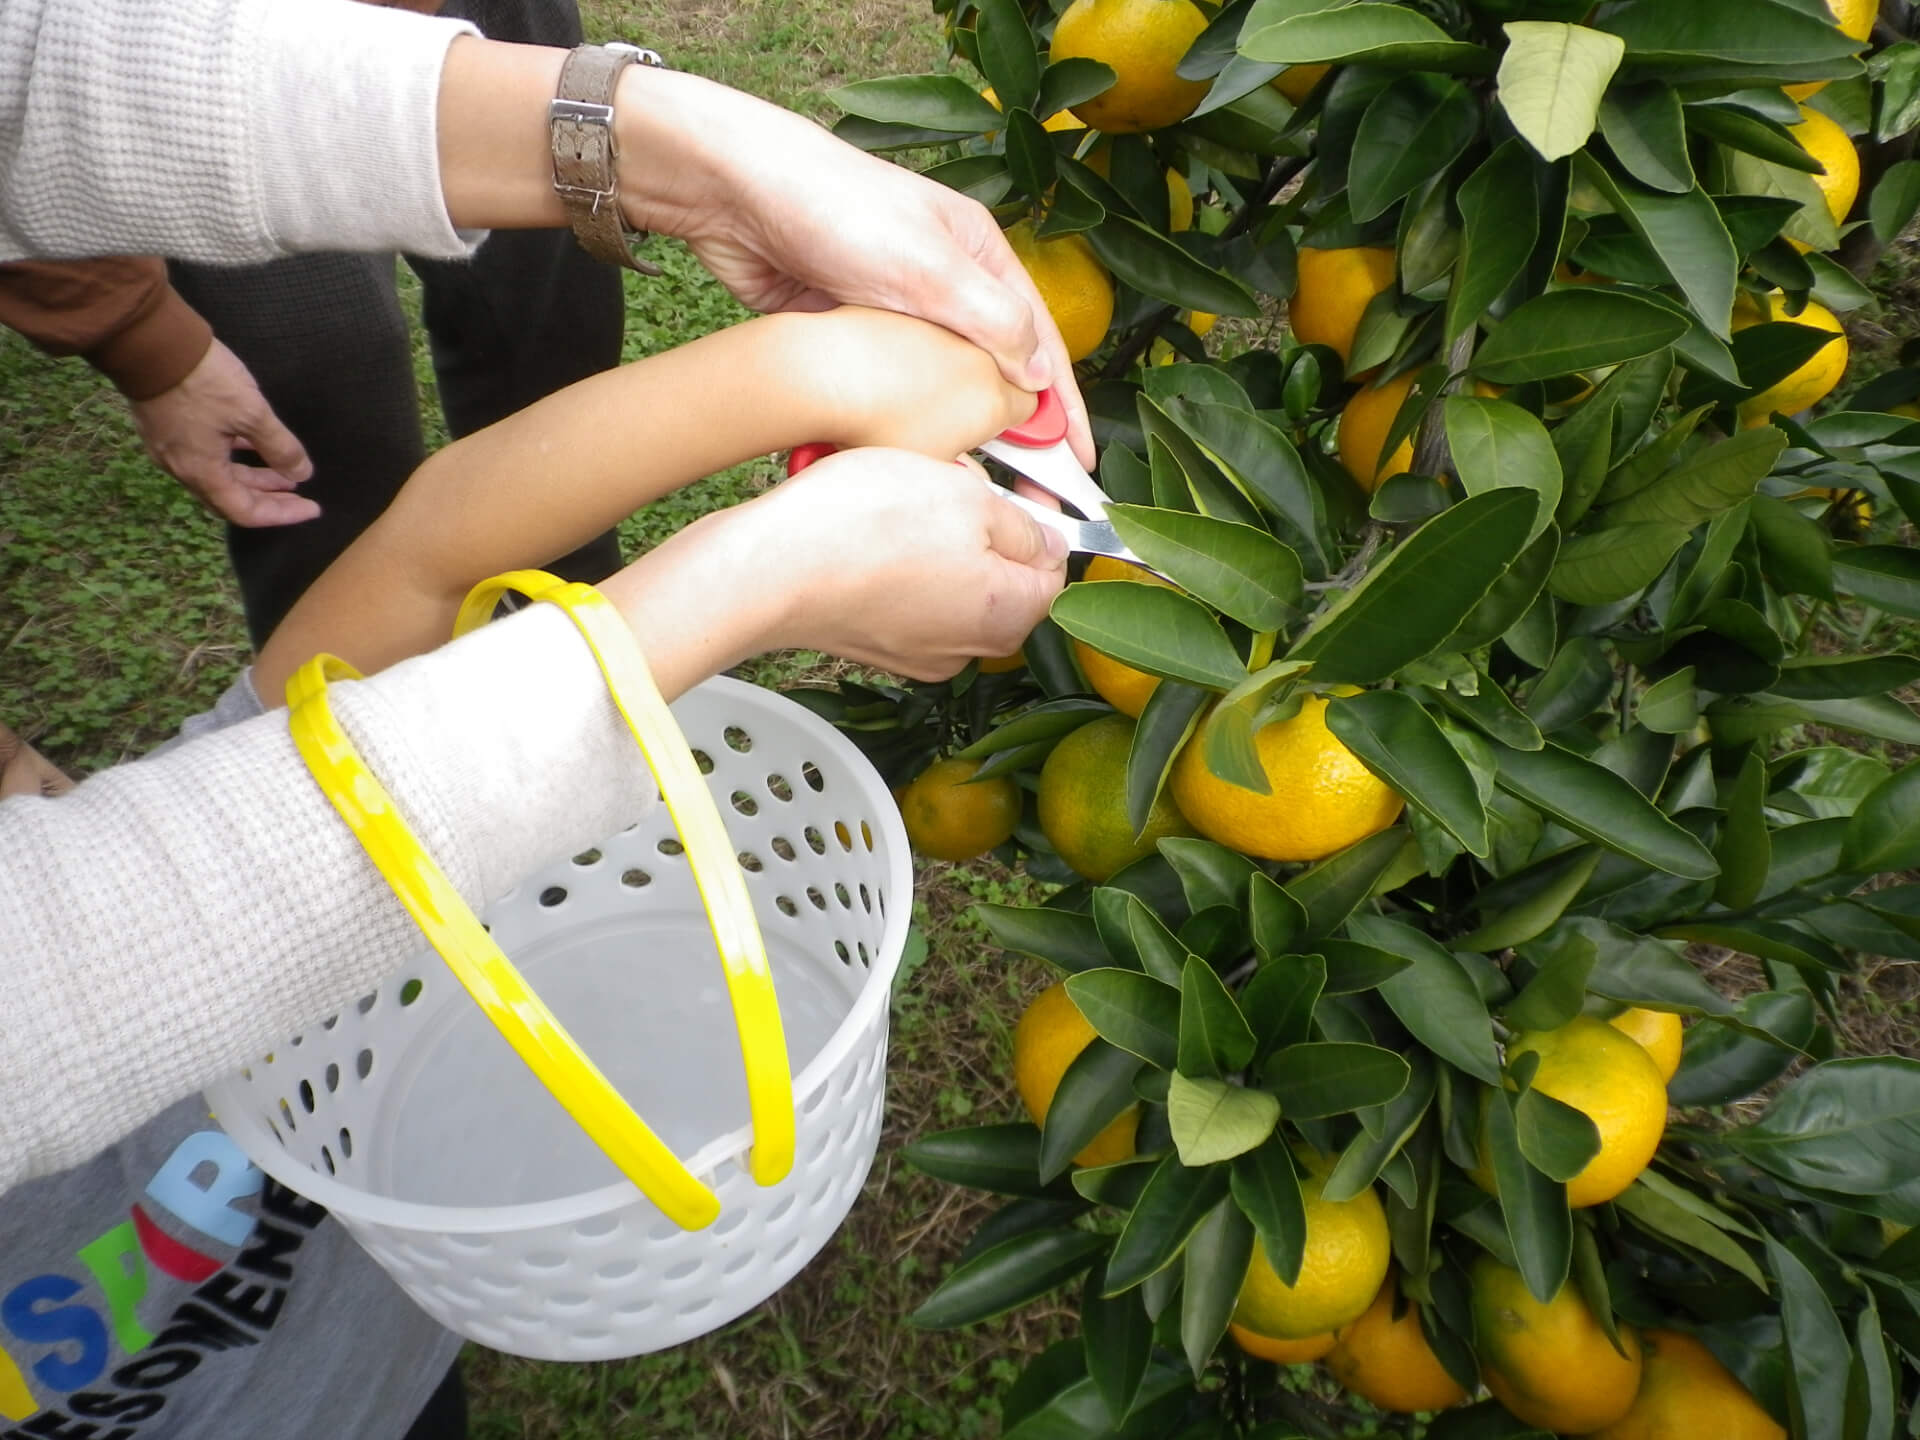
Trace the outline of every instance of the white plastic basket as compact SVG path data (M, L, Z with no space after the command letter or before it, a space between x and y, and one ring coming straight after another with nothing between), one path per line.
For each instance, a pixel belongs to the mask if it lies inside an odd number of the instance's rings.
M661 1350L723 1325L773 1293L822 1248L848 1212L876 1153L883 1103L889 994L911 917L911 866L905 830L883 780L851 743L795 702L722 677L702 684L672 707L727 822L765 936L795 1078L797 1145L792 1173L764 1188L743 1169L751 1139L739 1043L702 904L664 808L589 852L536 873L484 915L495 939L590 1057L721 1202L720 1218L703 1230L684 1231L627 1181L535 1078L429 948L377 990L206 1093L223 1127L265 1172L327 1208L418 1303L451 1330L499 1350L539 1359L598 1360Z

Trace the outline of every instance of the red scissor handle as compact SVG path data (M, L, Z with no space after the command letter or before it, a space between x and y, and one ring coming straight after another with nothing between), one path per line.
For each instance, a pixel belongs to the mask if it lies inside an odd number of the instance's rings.
M1035 410L1027 420L1003 430L999 439L1028 448L1043 448L1060 442L1067 434L1067 417L1064 405L1054 387L1050 386L1039 393Z
M1050 386L1039 393L1035 410L1028 419L1001 432L1000 439L1028 448L1043 448L1064 440L1067 430L1066 410L1055 389ZM837 452L838 447L828 442L809 442L795 447L790 453L786 467L787 477L793 477L817 461Z
M837 452L838 447L829 442L807 442L794 448L787 459L786 472L790 479L817 461Z

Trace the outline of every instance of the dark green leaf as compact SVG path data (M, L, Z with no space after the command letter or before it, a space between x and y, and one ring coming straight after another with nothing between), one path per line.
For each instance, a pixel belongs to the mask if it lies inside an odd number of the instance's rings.
M979 134L999 129L1003 121L1001 113L958 76L919 75L889 77L858 81L828 92L828 100L851 115L882 123L959 134Z
M1778 1095L1758 1122L1728 1131L1726 1139L1751 1162L1789 1182L1847 1195L1876 1195L1894 1189L1913 1178L1915 1156L1920 1154L1920 1062L1889 1055L1827 1062L1803 1074Z
M1905 546L1877 545L1840 548L1834 555L1834 581L1838 588L1879 609L1910 619L1920 619L1920 551Z
M1329 730L1370 770L1459 839L1470 853L1484 857L1489 849L1486 815L1472 776L1459 755L1419 703L1403 691L1376 690L1330 700L1325 716Z
M1528 543L1536 542L1551 524L1562 495L1562 473L1559 458L1545 429L1536 418L1510 401L1451 395L1444 401L1444 423L1450 451L1464 490L1470 495L1506 487L1533 489L1541 498Z
M1012 182L1004 156L989 154L963 157L930 167L922 173L934 180L989 207L999 204L1007 195Z
M1531 1294L1544 1303L1557 1295L1571 1268L1572 1224L1564 1186L1541 1173L1522 1154L1513 1107L1514 1097L1501 1090L1488 1094L1482 1111L1483 1133L1510 1244L1518 1267Z
M1578 724L1606 701L1614 686L1614 671L1610 655L1596 638L1578 635L1562 647L1535 684L1526 701L1526 712L1542 732L1551 733Z
M1024 1197L1010 1200L996 1208L974 1232L956 1259L956 1264L963 1264L1010 1239L1038 1231L1063 1229L1088 1213L1090 1206L1087 1201L1069 1192L1060 1197Z
M1763 78L1778 69L1815 61L1845 61L1859 45L1838 31L1831 18L1779 4L1751 5L1745 0L1692 0L1684 6L1639 3L1617 7L1603 15L1596 23L1626 41L1630 61L1659 69L1696 69L1707 59L1755 68Z
M1055 909L979 904L974 911L997 943L1006 948L1047 960L1069 971L1089 970L1112 964L1099 936L1093 917Z
M1201 1376L1227 1328L1245 1278L1255 1238L1254 1228L1230 1196L1221 1200L1196 1229L1185 1251L1180 1326L1182 1347L1195 1378Z
M1583 1112L1535 1090L1528 1089L1511 1099L1518 1146L1529 1164L1550 1180L1565 1183L1577 1176L1599 1152L1601 1138L1593 1121Z
M1230 689L1246 677L1244 663L1214 616L1200 603L1176 590L1124 581L1096 581L1069 585L1053 602L1052 617L1065 631L1104 653L1151 674L1221 690Z
M1314 1042L1289 1046L1271 1057L1262 1070L1262 1083L1278 1097L1283 1115L1293 1121L1323 1118L1388 1103L1405 1090L1410 1074L1408 1063L1392 1052L1375 1046L1340 1042Z
M1290 617L1301 596L1302 574L1299 560L1291 550L1264 530L1216 518L1128 505L1112 505L1107 513L1120 537L1150 566L1177 582L1184 590L1253 630L1277 630Z
M1576 162L1576 170L1609 197L1637 236L1654 252L1711 334L1724 341L1728 339L1739 257L1716 206L1699 185L1676 195L1642 187L1629 180L1615 180L1590 155Z
M1098 1033L1111 1044L1164 1070L1173 1068L1179 1035L1180 990L1148 975L1125 969L1098 969L1068 977L1068 995Z
M1194 686L1164 681L1153 689L1136 725L1127 767L1126 788L1127 820L1136 835L1145 829L1154 805L1161 794L1175 757L1198 723L1210 692Z
M1047 133L1032 112L1023 108L1013 108L1008 111L1005 123L1004 150L1008 170L1016 191L1027 196L1045 195L1054 190L1058 172L1056 152ZM1047 234L1059 233L1059 227L1050 225Z
M1666 85L1655 83L1636 86L1615 85L1609 89L1599 108L1599 123L1602 133L1617 158L1635 180L1658 191L1681 194L1694 188L1694 173L1688 153L1682 107L1675 91Z
M1521 749L1538 749L1545 743L1536 726L1498 687L1482 675L1476 695L1467 696L1453 690L1429 691L1449 713L1473 726L1475 730L1502 743ZM1524 556L1516 567L1528 558Z
M1033 36L1018 0L977 0L975 32L979 40L981 69L1005 111L1034 107L1040 88L1041 70Z
M1484 925L1451 943L1455 949L1485 954L1527 943L1551 928L1585 889L1604 855L1598 848L1581 846L1537 868L1539 885L1509 902L1504 895L1496 905L1490 892L1483 889L1479 898L1482 907L1493 911ZM1546 1028L1536 1019L1515 1022L1527 1028Z
M1787 1246L1768 1235L1764 1237L1769 1265L1780 1287L1782 1317L1791 1369L1788 1392L1795 1432L1814 1440L1841 1440L1845 1432L1846 1396L1853 1351L1844 1330L1817 1278Z
M1193 1169L1182 1164L1176 1154L1167 1154L1158 1165L1124 1225L1108 1263L1107 1294L1121 1294L1171 1263L1185 1246L1194 1229L1227 1192L1230 1174L1224 1165Z
M1770 473L1786 443L1786 435L1770 425L1744 431L1709 447L1624 500L1607 507L1602 520L1606 526L1679 525L1689 529L1728 510L1752 496L1758 481Z
M1849 824L1840 862L1845 869L1861 872L1895 872L1920 867L1920 764L1914 764L1892 775L1864 798Z
M1625 1358L1627 1353L1614 1312L1612 1289L1607 1280L1593 1225L1577 1219L1573 1228L1572 1278L1582 1299L1616 1352Z
M1127 1415L1140 1391L1153 1346L1153 1326L1137 1289L1109 1299L1105 1294L1106 1261L1102 1256L1089 1271L1082 1293L1080 1310L1088 1378L1095 1384L1111 1418Z
M1197 956L1187 958L1180 990L1177 1066L1184 1075L1199 1077L1237 1071L1251 1060L1255 1046L1254 1036L1232 996L1211 966Z
M1655 580L1690 536L1690 526L1673 523L1651 523L1620 526L1577 535L1563 543L1547 584L1554 595L1577 605L1605 605L1633 596Z
M1475 137L1481 127L1478 107L1468 88L1460 81L1418 71L1398 78L1371 101L1360 123L1349 168L1349 201L1354 220L1363 223L1379 217L1429 177L1445 169Z
M1819 164L1795 140L1784 125L1730 105L1703 103L1687 107L1685 114L1687 124L1697 132L1739 151L1785 170L1811 174Z
M1087 58L1075 57L1053 62L1047 66L1041 77L1036 112L1044 117L1079 104L1100 94L1112 86L1116 77L1112 67Z
M1034 1232L1006 1241L957 1268L909 1317L910 1323L924 1329L953 1329L1001 1314L1034 1299L1083 1271L1108 1243L1107 1237L1070 1228Z
M1132 892L1110 886L1100 886L1093 891L1092 908L1102 941L1117 963L1127 965L1175 988L1187 955L1184 948L1152 908Z
M1649 687L1636 702L1635 717L1639 724L1657 733L1672 735L1688 734L1695 728L1701 713L1694 666L1687 666L1670 674Z
M1359 993L1374 988L1409 967L1412 962L1402 956L1349 940L1329 938L1318 942L1323 954L1326 993L1335 995Z
M1231 1186L1233 1199L1254 1225L1268 1263L1283 1282L1292 1285L1298 1281L1306 1237L1306 1215L1294 1165L1286 1143L1278 1135L1256 1149L1233 1160Z
M1363 1128L1342 1153L1322 1187L1322 1198L1333 1203L1354 1198L1372 1184L1386 1164L1406 1146L1433 1102L1436 1089L1436 1068L1432 1057L1416 1047L1408 1052L1409 1079L1404 1089L1380 1111L1377 1126Z
M1308 920L1305 934L1313 939L1333 932L1365 900L1399 855L1408 837L1399 827L1378 833L1341 851L1294 877L1283 888L1306 909Z
M1920 209L1920 161L1908 159L1899 161L1890 166L1875 184L1869 199L1868 213L1875 236L1890 245L1910 224Z
M1057 1192L1058 1187L1043 1184L1039 1178L1040 1130L1024 1122L937 1132L912 1142L903 1149L903 1158L917 1170L950 1183L1012 1196L1036 1196Z
M1261 1051L1304 1041L1310 1033L1312 1016L1325 984L1326 965L1320 956L1288 955L1276 957L1258 971L1240 994L1240 1005Z
M1537 508L1537 496L1526 490L1502 489L1467 498L1416 530L1361 582L1321 615L1294 646L1290 658L1314 660L1316 680L1367 684L1386 678L1404 665L1423 657L1450 636L1524 548Z
M1534 753L1495 744L1499 786L1554 818L1578 835L1670 874L1701 880L1714 878L1718 867L1702 843L1662 814L1624 779L1572 752L1551 744Z
M1168 1121L1181 1163L1191 1168L1207 1166L1239 1156L1263 1143L1273 1132L1281 1111L1278 1101L1265 1091L1244 1088L1209 1077L1191 1078L1177 1070L1171 1076L1167 1105Z
M1504 1018L1512 1029L1522 1031L1551 1030L1565 1024L1581 1011L1589 976L1599 955L1591 938L1572 932L1540 958L1534 976L1504 1010Z
M1793 660L1782 666L1780 678L1770 687L1771 693L1795 699L1841 699L1880 694L1900 689L1920 681L1920 658L1908 655L1807 657Z
M1769 496L1755 495L1750 503L1751 524L1766 573L1782 593L1807 594L1830 602L1834 601L1832 565L1833 545L1824 527L1786 503Z
M1411 961L1410 967L1380 984L1379 992L1408 1031L1442 1058L1490 1085L1500 1084L1500 1069L1487 1010L1474 984L1458 960L1424 934L1398 922L1375 916L1354 916L1349 925L1354 939Z
M1041 1138L1040 1174L1049 1181L1064 1173L1078 1155L1121 1114L1136 1103L1132 1083L1142 1063L1140 1057L1096 1038L1069 1063L1047 1110Z
M1189 837L1170 838L1161 852L1179 876L1190 910L1197 913L1216 907L1239 908L1244 901L1250 879L1258 868L1246 857L1213 842Z
M1497 384L1519 384L1626 361L1665 349L1686 332L1686 322L1652 301L1613 291L1584 287L1539 295L1511 313L1476 352L1472 373Z
M1240 281L1200 261L1172 240L1126 216L1110 213L1105 220L1085 233L1098 257L1119 280L1143 293L1175 305L1219 314L1251 318L1259 313L1253 295Z
M1262 961L1270 961L1291 951L1295 940L1306 931L1307 915L1304 907L1265 872L1256 872L1250 877L1249 920L1252 941Z
M1488 1399L1466 1407L1445 1411L1436 1416L1426 1429L1427 1440L1555 1440L1551 1432L1538 1429L1515 1418L1497 1401Z
M1258 29L1245 27L1239 53L1255 61L1293 65L1316 63L1364 63L1374 66L1484 74L1494 69L1493 56L1481 47L1453 40L1431 21L1409 9L1391 5L1347 7L1297 15Z
M1741 909L1755 902L1766 881L1771 862L1770 834L1764 811L1767 786L1767 766L1757 751L1748 752L1725 803L1726 815L1714 853L1721 870L1715 884L1714 900L1731 909Z
M1060 738L1088 721L1110 712L1111 707L1098 700L1073 697L1065 699L1048 701L1033 707L1006 724L998 727L973 744L955 752L960 759L981 759L1008 750Z
M1328 559L1323 539L1327 524L1322 497L1287 434L1258 415L1237 407L1176 399L1168 405L1168 413L1211 461L1221 468L1261 509L1281 522L1283 535L1316 576L1326 573ZM1289 383L1311 359L1310 353L1289 373Z
M1461 185L1457 196L1464 226L1461 255L1447 305L1445 332L1449 340L1468 330L1521 274L1539 236L1539 200L1533 177L1533 163L1522 141L1510 139L1497 148Z
M1661 1177L1650 1169L1618 1196L1613 1203L1652 1233L1703 1254L1747 1278L1763 1292L1769 1289L1764 1275L1750 1254L1736 1241L1699 1212L1709 1204Z

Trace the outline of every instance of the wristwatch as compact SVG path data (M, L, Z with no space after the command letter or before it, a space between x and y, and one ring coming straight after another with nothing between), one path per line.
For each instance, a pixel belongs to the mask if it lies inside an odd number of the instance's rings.
M617 146L613 126L615 93L620 75L629 64L664 66L658 53L626 43L574 47L563 64L556 95L548 108L555 190L565 205L575 235L582 247L595 258L653 276L661 275L660 268L639 257L632 248L647 239L647 232L628 227L617 201Z

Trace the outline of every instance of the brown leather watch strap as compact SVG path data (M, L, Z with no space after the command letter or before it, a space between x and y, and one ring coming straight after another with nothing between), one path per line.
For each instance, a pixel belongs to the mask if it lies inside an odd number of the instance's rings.
M629 63L662 64L657 54L627 45L582 45L572 49L564 63L549 117L555 190L565 206L579 244L595 258L657 277L661 269L637 256L631 247L645 240L647 232L629 230L618 205L613 103L619 77Z

